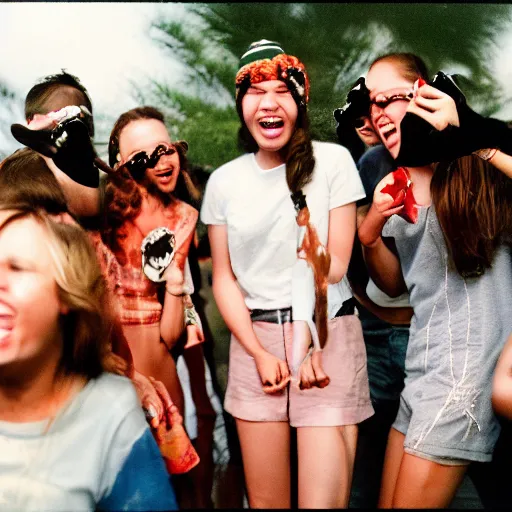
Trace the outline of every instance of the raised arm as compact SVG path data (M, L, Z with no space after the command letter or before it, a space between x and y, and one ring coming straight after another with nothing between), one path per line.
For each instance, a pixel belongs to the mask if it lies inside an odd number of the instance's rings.
M73 180L57 167L51 158L43 156L48 166L55 176L61 187L66 198L68 208L71 212L79 217L86 217L95 216L100 213L100 189L84 186ZM103 186L100 179L100 187Z
M226 225L208 225L208 233L212 257L213 284L212 289L217 306L228 328L239 341L250 356L254 358L265 392L270 393L283 389L287 384L290 378L289 370L286 363L265 350L256 336L252 326L252 322L241 291L232 270L228 247L227 230Z
M404 206L393 207L394 200L390 195L381 192L382 187L395 181L390 173L376 186L373 202L366 216L359 226L358 233L362 246L363 253L370 277L381 290L391 297L397 297L406 291L406 287L401 270L400 262L396 252L389 247L382 239L382 230L389 217L401 210Z

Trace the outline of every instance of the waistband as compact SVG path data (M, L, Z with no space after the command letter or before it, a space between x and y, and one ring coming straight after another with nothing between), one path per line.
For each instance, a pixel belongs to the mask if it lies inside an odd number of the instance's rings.
M288 322L293 322L292 307L270 310L258 309L251 310L250 315L253 322L257 321L278 324L282 324ZM347 315L353 315L355 312L355 299L352 297L344 301L334 317L335 318Z

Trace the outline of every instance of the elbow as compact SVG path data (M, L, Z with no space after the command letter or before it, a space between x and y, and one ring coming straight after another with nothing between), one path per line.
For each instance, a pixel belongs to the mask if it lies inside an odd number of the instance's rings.
M499 382L499 380L495 380L493 385L492 396L492 406L496 414L505 418L512 421L512 390L510 387L506 386Z

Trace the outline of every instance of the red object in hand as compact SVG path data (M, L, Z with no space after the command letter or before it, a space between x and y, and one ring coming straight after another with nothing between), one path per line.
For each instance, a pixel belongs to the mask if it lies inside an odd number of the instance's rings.
M404 208L398 214L408 222L411 223L416 223L418 216L418 211L412 188L412 182L406 168L400 167L392 173L394 180L393 184L389 184L382 188L381 192L386 193L392 196L394 200L392 207L395 207L403 204Z

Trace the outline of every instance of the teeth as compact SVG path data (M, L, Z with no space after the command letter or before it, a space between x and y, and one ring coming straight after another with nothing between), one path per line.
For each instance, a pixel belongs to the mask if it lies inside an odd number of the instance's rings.
M6 329L0 329L0 340L1 340L6 337L10 334L10 330Z
M265 117L260 120L260 122L272 123L276 123L282 121L282 118L278 117Z
M386 134L395 129L395 124L390 122L380 127L380 130L382 134Z

